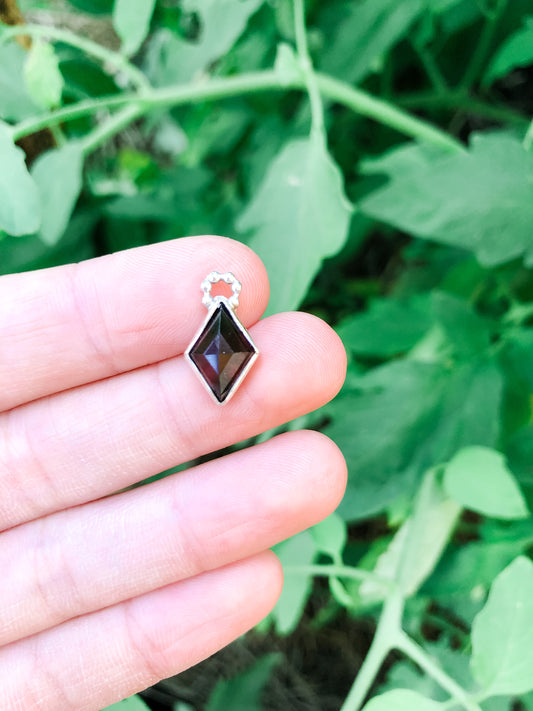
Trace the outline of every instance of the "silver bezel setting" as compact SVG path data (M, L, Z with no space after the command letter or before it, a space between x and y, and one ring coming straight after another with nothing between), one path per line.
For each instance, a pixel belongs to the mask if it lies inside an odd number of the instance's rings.
M231 300L223 296L210 297L210 303L206 317L194 336L185 352L185 357L191 365L194 371L211 398L217 405L222 406L228 403L235 394L259 356L259 350L245 327L238 318L232 305ZM223 401L219 401L204 378L190 354L194 346L221 303L225 305L238 330L254 350L254 352L248 362L231 388L227 396Z

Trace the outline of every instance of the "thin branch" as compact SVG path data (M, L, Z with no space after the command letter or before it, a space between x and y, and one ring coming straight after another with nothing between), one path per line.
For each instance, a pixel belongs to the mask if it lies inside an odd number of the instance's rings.
M395 583L389 579L384 578L370 571L350 566L340 565L292 565L284 567L284 573L289 574L310 575L316 577L333 577L357 580L362 582L366 581L370 581L378 585L381 585L389 589L395 588Z
M81 37L70 31L50 26L29 25L24 25L8 27L2 27L0 33L0 44L17 36L25 36L48 39L74 47L99 60L110 65L127 76L132 85L141 90L149 90L151 86L144 73L137 68L123 55L107 48L89 39Z
M428 654L425 650L421 647L408 635L402 630L399 633L394 646L409 657L413 661L427 674L432 678L445 690L452 696L456 703L461 705L467 711L483 711L478 703L472 699L460 685L438 666L438 665Z
M306 90L305 82L296 76L290 85L273 70L268 70L230 77L212 78L204 82L154 89L140 93L126 94L85 101L36 118L26 119L13 127L12 136L16 140L47 127L101 111L131 105L138 107L140 116L155 108L176 106L205 101L211 101L267 91L285 91L289 89ZM461 143L448 134L427 122L417 118L389 103L327 75L316 73L316 80L322 95L382 124L420 141L424 141L448 151L461 152L465 150Z
M425 46L420 43L413 41L412 45L419 57L426 73L438 94L445 94L449 89L448 85L432 53Z
M324 111L322 99L308 49L305 18L304 0L294 0L294 16L297 51L302 68L311 105L312 123L312 130L322 135L324 131Z
M383 608L372 643L361 668L350 691L343 704L341 711L359 711L366 699L383 663L390 652L394 647L394 641L401 630L401 619L405 602L399 594L393 593L387 599Z
M417 92L404 95L398 98L398 103L403 107L411 109L428 109L439 108L463 111L469 113L501 123L525 127L529 122L528 118L517 112L502 105L496 104L490 104L481 100L471 97L465 92L450 91L444 94L432 92Z
M493 11L487 14L484 26L474 52L459 85L460 89L468 91L478 79L483 70L498 25L498 21L504 11L507 4L507 0L496 0L496 6Z

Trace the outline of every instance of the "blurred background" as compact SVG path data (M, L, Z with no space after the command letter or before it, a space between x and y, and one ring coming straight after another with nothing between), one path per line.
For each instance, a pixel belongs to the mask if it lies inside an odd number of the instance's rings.
M404 627L452 676L470 688L471 623L485 603L492 580L517 556L532 553L533 523L527 509L533 502L533 129L533 2L529 0L338 0L306 2L307 48L316 72L304 73L293 3L282 0L157 0L146 19L130 25L114 0L2 0L0 17L7 26L32 25L14 38L0 35L0 120L22 127L17 140L43 199L40 229L7 228L0 213L0 274L38 269L188 235L221 234L247 242L265 259L274 289L269 312L298 308L321 316L340 332L349 355L348 381L338 398L324 409L239 446L247 446L291 427L323 430L339 444L348 461L351 481L339 511L325 523L282 544L276 549L286 568L286 585L279 605L260 627L201 665L140 695L153 711L338 711L368 651L386 591L328 574L318 567L334 565L387 573L386 552L411 513L424 473L449 461L466 446L501 452L524 505L520 515L476 505L479 492L457 494L464 509L446 547L437 541L427 571L408 594ZM372 695L402 686L439 701L447 697L411 660L390 653L371 689ZM533 697L518 691L482 703L485 711L532 711ZM88 101L85 115L46 123L52 112L71 108ZM153 97L149 108L136 116L134 94L144 89ZM20 225L30 219L22 192ZM176 87L201 87L184 99ZM237 84L240 75L253 76L247 89ZM227 80L218 96L209 82ZM35 26L63 31L41 36ZM44 116L44 128L31 124L35 116ZM314 86L323 99L310 104ZM128 11L146 8L135 0Z

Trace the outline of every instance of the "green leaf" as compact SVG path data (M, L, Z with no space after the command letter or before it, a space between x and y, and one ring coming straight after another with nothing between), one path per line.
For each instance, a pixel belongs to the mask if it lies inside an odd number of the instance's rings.
M21 235L34 233L38 230L41 223L41 208L38 190L34 181L28 172L25 164L23 151L14 144L8 126L0 121L0 229L12 235Z
M413 691L405 689L398 689L375 697L368 702L364 707L363 711L441 711L443 705L432 700L424 697Z
M102 711L147 711L148 707L142 700L139 696L133 696L129 698L112 705Z
M360 355L371 355L387 357L399 354L412 348L425 334L430 328L432 321L429 305L429 301L425 295L402 301L390 298L386 299L376 299L371 302L368 311L345 319L338 328L338 332L346 347L354 353Z
M41 197L42 211L42 224L39 233L40 238L48 245L53 245L61 238L67 226L82 188L83 153L80 144L71 141L60 148L49 151L38 158L32 169L32 175L38 188Z
M312 579L309 575L289 574L285 576L283 591L271 614L277 633L283 635L288 634L294 630L298 624L312 587ZM300 565L308 565L312 563L316 554L316 547L310 531L304 531L274 547L274 551L280 560L283 566Z
M435 319L445 333L447 339L452 346L454 353L460 357L467 359L488 349L490 342L490 331L487 323L474 312L470 304L463 300L446 293L437 291L432 293L432 309Z
M351 208L344 194L340 172L329 156L322 136L315 133L309 138L292 141L283 148L271 165L257 194L237 223L238 231L252 231L251 246L264 261L270 278L271 296L268 312L273 313L293 309L299 306L321 265L324 258L338 252L346 240L351 213Z
M378 559L374 571L379 577L396 581L403 594L407 597L414 594L433 570L447 544L460 512L460 507L445 495L440 484L435 470L431 470L426 474L416 498L413 512L394 536L387 549ZM387 593L386 587L372 581L364 581L359 588L359 594L362 600L383 599Z
M506 460L499 452L480 446L462 449L445 467L444 485L449 495L463 506L488 516L505 519L515 519L528 517L529 513L523 496L513 475L506 465Z
M302 72L301 65L297 55L292 46L286 43L280 43L277 48L275 63L274 68L283 85L290 85L293 81L301 76Z
M68 0L70 4L82 11L93 14L109 14L112 10L113 0Z
M317 549L321 552L325 553L331 556L334 560L340 557L347 541L347 532L346 523L337 513L333 513L321 522L310 529Z
M506 449L506 453L511 469L521 484L529 487L533 487L533 423L518 430L507 443Z
M168 30L162 30L153 37L148 54L148 74L157 85L161 86L190 81L197 74L207 69L210 65L228 52L245 29L249 19L265 1L262 0L188 0L187 5L188 12L196 12L201 24L199 38L193 42L189 42Z
M436 470L430 470L426 475L416 499L413 512L404 525L407 530L399 563L397 579L401 589L407 595L413 595L433 570L449 540L460 512L460 507L446 495L440 483Z
M439 402L442 373L440 367L429 364L420 364L409 361L398 361L376 368L358 380L356 389L343 391L340 395L327 409L333 421L324 432L337 443L346 457L350 474L346 493L339 509L340 514L349 521L369 516L382 510L407 489L412 491L413 479L409 465L420 439L426 435L432 411ZM405 402L409 402L409 408L405 408Z
M508 37L499 49L495 54L486 72L483 83L487 85L508 74L514 69L518 67L527 66L533 63L533 16L524 18L523 27Z
M533 538L526 540L519 540L501 541L492 543L481 541L476 541L460 547L450 546L432 574L422 588L422 594L439 599L463 595L470 596L476 588L488 589L496 576L532 543Z
M412 662L406 659L396 662L388 672L386 682L379 686L379 694L392 691L407 690L420 694L435 701L446 701L450 697L436 681L414 666ZM462 652L450 649L447 645L443 635L438 643L424 643L424 650L437 662L438 666L466 690L474 690L474 684L468 666L467 659ZM417 707L413 707L413 711L417 711Z
M51 44L36 40L32 45L24 67L24 77L27 89L34 102L44 108L50 109L60 106L64 82L59 67L59 61Z
M28 53L16 43L0 45L0 118L9 121L18 121L39 112L39 108L29 95L24 79L24 65Z
M247 671L231 679L218 681L206 707L206 711L262 711L263 707L261 701L262 693L269 682L275 667L279 665L283 658L281 654L270 654L262 657Z
M414 145L394 149L383 157L365 164L365 172L374 175L384 175L387 179L386 185L373 191L361 200L360 207L366 214L416 236L473 251L481 263L488 266L495 266L524 255L533 262L533 153L526 152L516 137L503 133L474 134L469 152L450 155L437 154L434 150Z
M350 82L358 82L372 71L379 71L388 51L408 33L410 27L423 10L425 4L423 0L362 0L361 2L345 4L342 13L335 7L338 23L335 34L327 43L320 69Z
M524 704L527 710L528 711L533 711L533 692L532 692L521 698L522 703Z
M17 272L46 268L93 258L98 256L92 236L100 216L94 204L91 208L80 211L73 217L62 239L52 248L48 247L36 234L26 236L22 239L5 235L0 233L0 275Z
M498 437L502 389L502 375L491 358L480 358L457 363L454 367L444 364L411 360L395 361L374 369L350 384L325 410L333 421L324 430L341 448L348 462L349 478L346 494L339 508L339 514L349 521L364 518L383 510L398 497L409 499L424 472L429 468L452 457L460 447L471 445L495 446Z
M122 51L129 56L136 53L146 38L150 28L150 24L155 7L156 0L115 0L113 7L113 24L116 31L122 42Z
M62 58L60 64L60 68L65 84L63 93L66 98L79 100L85 98L116 94L120 91L112 76L106 73L102 67L87 58L77 55L68 59Z
M533 689L533 564L527 557L519 557L497 577L493 584L488 600L484 608L475 618L472 631L472 672L487 696L493 696L507 694L524 694Z

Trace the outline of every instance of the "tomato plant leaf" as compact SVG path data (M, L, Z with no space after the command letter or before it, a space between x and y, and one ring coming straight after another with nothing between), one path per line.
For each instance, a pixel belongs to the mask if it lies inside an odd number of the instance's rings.
M533 542L533 530L529 536L517 537L517 540L508 540L491 542L477 541L461 546L450 545L433 573L423 585L422 594L438 599L460 596L471 596L473 590L481 588L487 590L495 577L509 565L516 557L524 552Z
M198 39L193 42L187 41L169 30L162 30L154 36L148 55L147 71L154 82L160 86L190 81L197 73L203 71L212 63L227 53L244 30L250 17L263 4L264 0L201 0L190 0L187 4L188 12L196 11L201 23L201 28Z
M278 602L271 613L271 617L278 633L284 635L293 631L298 624L312 587L312 579L309 575L287 574L285 578L284 586ZM275 546L274 551L278 556L283 566L312 564L316 554L316 547L312 535L308 530L303 532Z
M53 245L61 238L69 221L82 187L83 153L79 143L71 142L59 148L49 151L39 157L32 168L31 172L40 193L42 208L42 224L38 235L46 244Z
M453 368L437 363L409 359L385 364L354 380L326 410L332 421L324 430L341 448L347 460L350 474L346 493L338 512L348 520L356 520L381 511L400 496L410 497L424 472L438 462L447 461L461 447L471 445L495 446L498 436L502 389L502 374L492 359L480 358L457 363Z
M112 12L113 0L68 0L69 3L83 12L99 15L100 14L108 14Z
M505 76L518 67L526 66L533 63L533 16L529 16L524 19L524 26L514 33L510 35L496 53L493 58L488 68L484 78L484 83L488 85L498 79Z
M333 40L328 43L322 57L321 69L352 82L358 82L371 72L378 70L386 54L398 41L404 37L415 20L425 8L424 0L405 0L401 2L394 0L364 0L355 4L344 4L342 13L336 8L339 21Z
M432 572L448 541L460 513L460 507L446 495L439 481L437 471L433 468L425 476L415 501L413 512L404 525L407 529L400 557L397 578L400 588L407 595L412 595Z
M24 78L28 92L37 105L47 109L54 108L60 105L64 83L63 77L59 68L59 60L51 44L38 40L33 42L24 66Z
M488 516L506 519L524 518L529 516L527 505L512 473L508 468L504 457L499 453L488 448L478 446L465 448L458 452L445 467L444 484L449 496L466 508L473 510Z
M23 151L14 144L8 126L0 121L0 230L16 236L37 232L41 223L41 206L38 189L34 181L28 172L25 164Z
M347 530L345 521L335 512L321 522L317 524L310 529L312 535L317 549L322 552L328 554L335 560L341 555L347 540Z
M494 580L486 606L475 618L472 630L472 672L484 691L489 696L526 693L533 689L533 595L533 564L528 558L520 556Z
M366 214L416 236L473 251L481 263L487 266L494 266L524 255L528 261L533 261L533 153L526 152L517 138L511 134L501 133L474 134L469 152L438 156L434 150L412 145L395 149L379 159L365 164L364 172L387 177L387 183L362 198L359 206Z
M144 702L139 696L135 695L106 708L102 711L147 711L148 709L147 705Z
M430 470L426 474L415 501L413 511L392 539L388 547L377 560L374 572L382 578L396 581L400 589L406 597L414 594L433 570L448 541L460 512L460 507L445 495L435 470ZM385 596L387 592L387 587L373 581L365 581L360 585L359 592L361 599L376 600Z
M155 8L156 0L115 0L113 7L113 24L116 31L122 41L122 51L128 56L136 53L146 38L149 30L152 16Z
M17 121L38 113L39 108L28 92L24 79L24 64L28 54L17 44L11 43L0 45L0 119L12 121Z
M397 689L375 697L368 702L364 707L363 711L415 711L441 711L443 705L425 697L413 691L405 689Z
M279 665L282 660L282 655L273 653L263 656L249 669L243 673L228 680L222 680L218 681L213 692L210 697L206 707L206 711L252 711L262 711L263 707L261 699L264 688L269 682L275 667Z
M237 225L239 231L253 233L249 244L263 260L269 273L271 284L271 297L268 312L272 313L297 308L305 295L324 258L336 253L346 241L351 213L351 208L344 194L340 172L329 156L322 136L314 133L310 138L295 140L286 145L273 161L254 199L239 219Z
M399 354L412 348L425 334L429 329L433 321L430 310L430 302L425 295L407 300L385 299L376 299L371 302L368 311L348 317L338 326L338 332L344 343L354 354L387 357Z
M490 344L490 331L487 323L477 315L468 302L441 291L434 291L431 298L432 304L432 310L435 320L446 335L448 341L452 347L455 355L466 360L482 353L488 349Z

